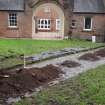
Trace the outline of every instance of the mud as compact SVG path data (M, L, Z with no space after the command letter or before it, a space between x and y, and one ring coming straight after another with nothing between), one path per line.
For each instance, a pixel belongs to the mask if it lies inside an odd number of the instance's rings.
M2 99L2 101L8 99L10 97L15 97L22 96L27 92L33 92L35 88L40 87L38 86L44 85L53 80L54 80L54 79L59 77L59 74L63 73L59 68L52 65L48 65L42 68L38 68L26 69L22 69L11 71L12 70L7 71L7 70L0 71L0 99Z
M60 65L66 67L67 67L71 68L80 66L81 64L78 63L78 62L66 60L67 61L65 61L58 65Z
M105 48L100 50L99 50L93 53L96 55L101 57L105 57Z
M79 57L79 60L83 60L92 61L96 61L101 59L94 53L87 53Z

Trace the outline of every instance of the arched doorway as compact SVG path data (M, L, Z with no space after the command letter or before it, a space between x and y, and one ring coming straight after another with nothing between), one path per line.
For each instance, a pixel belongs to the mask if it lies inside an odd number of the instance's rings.
M45 3L38 6L35 6L33 9L32 24L32 37L36 39L63 39L64 37L64 14L63 10L59 7L59 5L52 3Z

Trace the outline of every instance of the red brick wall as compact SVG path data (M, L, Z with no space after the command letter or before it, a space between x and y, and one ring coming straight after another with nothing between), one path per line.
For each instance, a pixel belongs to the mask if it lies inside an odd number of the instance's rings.
M86 39L90 39L93 34L94 29L97 32L94 34L99 34L99 31L100 27L103 31L105 27L105 14L72 14L71 10L69 9L64 9L65 15L65 35L69 35L69 31L72 31L73 38L74 37ZM33 9L28 6L26 2L25 11L23 12L18 12L18 28L16 29L12 29L8 28L8 11L0 11L0 37L8 37L17 38L15 37L20 38L31 38L32 36L32 15L33 17L32 11ZM84 23L84 17L87 16L91 16L93 17L92 21L93 19L93 29L92 27L93 31L91 32L87 32L83 31ZM75 29L71 29L70 26L71 26L71 22L72 18L74 20L76 20L76 27ZM52 17L51 15L52 18L57 18L58 15L57 15L56 11L51 10L52 12L51 11L52 15L51 13ZM47 17L43 14L42 10L41 12L37 14L37 16L42 17L44 16L45 18ZM55 31L55 27L52 27L52 31ZM64 0L58 0L61 1L61 5L63 3L62 1Z
M47 13L46 13L44 9L46 9L46 6L45 8L41 8L36 15L35 13L34 16L38 17L36 18L39 19L37 18L42 19L51 19L51 28L50 32L56 32L56 19L59 19L60 18L57 12L57 10L56 12L53 8L49 7L51 8L47 8L51 11Z
M27 5L25 6L25 10L20 16L20 23L21 27L20 25L21 29L21 33L22 31L21 37L25 37L29 38L32 37L32 8L31 8Z
M45 3L41 3L39 4L34 6L33 9L33 18L36 18L34 19L33 20L33 33L32 35L34 39L53 39L51 40L56 39L63 39L64 37L64 23L65 19L64 18L64 14L63 10L58 6L60 5L58 5L54 2L49 2ZM37 29L37 19L51 19L51 29L49 30L45 30ZM56 30L56 19L60 19L61 21L61 23L60 30ZM48 10L47 12L45 11Z
M32 37L32 12L31 7L30 9L27 5L26 8L25 12L17 12L18 16L18 27L16 28L9 28L8 25L8 16L9 12L10 12L12 11L7 12L9 11L0 11L0 37L6 37L10 38L8 37L15 38L22 38L20 37L27 38L25 37L29 38Z
M28 2L27 4L28 0L27 2L26 0L25 11L21 12L17 12L18 14L18 28L14 28L13 30L13 28L9 28L8 25L8 16L9 12L10 12L12 11L7 12L9 11L0 11L0 37L16 38L32 38L32 20L33 12L33 8L29 7ZM52 14L51 18L52 16L52 21L54 25L52 27L52 31L55 31L55 22L53 22L53 18L57 18L58 16L58 15L55 10L54 13L52 8L51 13L52 13L51 16ZM44 18L42 17L45 16L42 12L42 14L40 14L41 12L37 15L41 15L40 17Z
M32 36L32 19L33 13L32 15L33 8L29 7L28 2L27 4L28 0L27 2L26 0L25 11L21 12L18 12L18 28L16 29L8 28L8 12L6 11L4 12L0 11L0 22L1 20L0 25L0 37L4 37L19 38L31 38ZM67 35L69 30L69 24L71 19L69 19L69 12L70 14L69 10L70 10L68 7L68 11L67 9L63 11L67 11L65 12L65 18L66 16L65 21L65 35ZM51 10L52 12L51 17L53 18L57 18L58 14L57 16L56 10L54 13L53 10ZM53 19L52 21L54 25L52 26L52 30L54 33L55 29L55 22L53 22ZM59 0L59 1L62 6L64 5L63 2L64 2L63 0ZM42 4L43 3L45 2L42 0ZM42 14L41 16L43 17L44 15ZM53 2L51 1L46 1L49 2ZM54 2L55 4L55 1ZM59 4L58 5L59 7ZM63 7L62 8L63 10Z
M100 35L98 34L102 34L102 30L105 30L105 14L74 14L72 19L75 20L76 20L76 26L73 30L72 28L72 36L75 37L85 39L91 39L91 36L95 34ZM83 30L84 26L84 18L87 16L91 16L92 18L92 31L88 32Z

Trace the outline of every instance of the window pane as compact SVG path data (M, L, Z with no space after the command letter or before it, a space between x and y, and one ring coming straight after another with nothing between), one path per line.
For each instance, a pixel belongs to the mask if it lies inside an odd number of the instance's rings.
M89 18L85 18L85 29L91 29L91 18L87 17Z
M41 24L44 24L44 20L41 20Z
M47 28L47 26L44 27Z
M48 24L50 24L50 22L52 21L48 20Z
M47 27L50 28L50 26Z
M43 25L41 25L41 28L43 28Z
M47 25L47 20L45 20L45 24Z
M9 24L9 26L17 26L17 14L15 13L10 13L9 16L9 20L8 18Z
M38 20L38 24L40 24L40 20Z

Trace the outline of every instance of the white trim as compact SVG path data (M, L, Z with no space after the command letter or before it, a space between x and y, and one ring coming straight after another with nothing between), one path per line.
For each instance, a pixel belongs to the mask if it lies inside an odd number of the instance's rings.
M18 16L17 13L9 13L8 16L8 27L11 28L17 28L18 21L17 18L18 20ZM11 24L10 21L10 14L13 15L11 14L16 14L16 22L17 22L16 25L9 25ZM15 19L14 18L14 20L15 20Z
M84 17L84 26L83 30L86 31L92 31L92 27L93 23L92 25L93 21L92 17L90 17L91 19L91 25L90 29L86 29L85 26L85 21L87 17Z
M56 30L59 31L61 30L61 19L56 19Z
M38 20L37 25L37 29L42 30L50 30L51 28L51 19L38 19L37 22ZM41 22L43 21L44 23L42 25ZM45 20L46 22L47 20L47 24L45 24ZM40 23L40 24L38 23L39 21ZM42 27L43 25L43 29ZM50 22L50 23L49 24L49 22Z
M92 31L92 29L83 29L83 31Z
M18 26L10 26L8 25L9 28L18 28Z
M63 39L64 37L64 29L65 19L64 12L57 4L53 3L45 3L43 4L42 4L38 6L34 6L32 9L33 14L32 15L32 38L35 39L58 39L59 36L59 39ZM50 8L55 10L53 11L56 11L60 20L61 20L61 30L59 31L53 32L55 31L47 31L45 32L43 31L44 32L36 30L37 29L37 17L38 19L37 15L41 9L42 11L42 9L46 7L50 7ZM48 20L49 18L51 16L48 16ZM36 18L36 19L34 18L35 16ZM52 20L51 21L52 23Z

